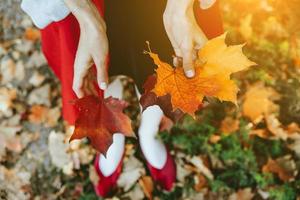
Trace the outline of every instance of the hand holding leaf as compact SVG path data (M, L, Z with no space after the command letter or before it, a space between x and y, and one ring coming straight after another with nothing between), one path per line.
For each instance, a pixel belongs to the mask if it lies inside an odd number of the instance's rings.
M230 77L231 74L246 69L250 66L255 65L255 63L251 61L243 54L242 49L243 45L227 46L225 43L225 34L209 41L198 53L198 58L195 63L195 76L190 79L186 78L183 68L179 67L173 68L168 64L163 62L159 59L158 55L151 52L149 54L158 67L156 70L156 81L153 88L149 88L150 84L146 84L146 92L142 98L142 104L145 109L148 105L147 99L151 93L159 97L170 95L170 101L165 104L171 105L173 112L179 110L194 116L205 96L215 97L223 101L230 101L236 104L238 88L234 81ZM166 106L162 106L162 103L151 103L159 105L164 111Z

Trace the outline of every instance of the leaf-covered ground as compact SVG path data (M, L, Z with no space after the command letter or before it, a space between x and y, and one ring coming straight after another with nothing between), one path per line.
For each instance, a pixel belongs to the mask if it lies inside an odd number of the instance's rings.
M194 119L187 117L168 131L163 132L158 135L169 147L177 165L177 185L171 193L166 193L157 185L153 184L136 140L128 138L123 171L118 183L118 187L111 195L111 199L131 199L136 200L148 198L172 200L177 199L212 199L248 200L256 199L294 200L300 197L300 49L299 0L284 1L280 0L223 0L221 5L226 30L228 31L228 44L248 43L244 49L248 57L259 65L233 76L241 90L238 97L238 107L230 103L223 103L211 98L206 99L207 103ZM98 181L92 166L95 153L86 140L72 142L69 146L68 141L73 130L65 125L61 118L60 85L50 70L40 50L40 36L27 16L19 10L19 0L8 0L0 3L0 94L0 200L47 199L97 199L93 189L92 182ZM136 112L130 105L128 111L132 114ZM126 93L129 99L132 90L128 89Z

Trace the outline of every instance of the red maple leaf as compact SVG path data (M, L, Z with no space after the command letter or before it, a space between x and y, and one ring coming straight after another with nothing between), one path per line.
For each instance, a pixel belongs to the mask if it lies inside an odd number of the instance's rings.
M127 136L134 136L131 125L131 121L129 117L122 112L127 106L126 102L112 97L106 98L98 97L94 95L89 95L75 101L75 105L79 112L78 118L75 123L75 129L70 141L77 139L81 139L87 137L90 141L92 145L96 150L105 155L109 147L113 143L112 137L114 133L121 133Z

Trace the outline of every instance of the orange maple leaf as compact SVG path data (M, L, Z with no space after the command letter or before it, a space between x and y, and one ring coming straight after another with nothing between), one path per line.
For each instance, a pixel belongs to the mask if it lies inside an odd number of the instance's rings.
M215 97L223 101L230 101L236 104L237 100L237 96L238 88L235 82L230 77L231 74L248 68L250 66L255 65L255 63L251 61L243 54L242 49L243 45L227 46L225 42L226 33L222 35L207 42L207 43L198 53L198 58L195 62L195 75L192 79L186 78L182 67L174 68L167 63L163 62L159 59L158 55L151 52L149 54L157 66L156 73L157 81L152 91L159 97L164 96L169 94L171 97L171 103L174 110L178 109L193 116L201 104L205 96Z
M71 137L70 141L83 138L88 137L93 147L100 152L105 155L109 147L113 143L112 137L114 133L121 133L127 136L134 136L131 125L131 121L129 117L123 113L123 109L127 107L127 102L114 98L110 97L105 99L93 95L89 95L75 101L75 105L78 109L79 113L79 116L75 123L75 131Z

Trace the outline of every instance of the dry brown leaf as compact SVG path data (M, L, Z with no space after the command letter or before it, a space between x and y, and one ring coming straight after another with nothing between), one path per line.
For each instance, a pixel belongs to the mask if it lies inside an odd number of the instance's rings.
M163 116L162 121L161 119L159 130L162 131L170 131L174 124L172 120L165 116Z
M36 41L40 39L41 36L40 31L39 29L33 28L29 27L31 28L27 28L25 31L25 34L24 35L25 39L32 41Z
M270 136L269 132L265 129L254 129L256 130L251 130L250 133L250 135L256 136L255 135L259 137L267 139L268 138L270 138Z
M100 180L96 170L94 166L92 165L90 165L89 168L89 177L90 181L94 184L92 185L97 185L99 180Z
M31 84L36 87L40 86L43 82L45 80L45 76L37 72L33 72L35 73L30 77L29 82Z
M214 179L214 176L210 169L205 165L205 161L199 156L194 156L189 160L196 168L198 173L200 173L204 175L209 179Z
M243 105L243 115L250 118L252 122L257 123L261 121L263 119L264 115L267 115L277 110L277 106L274 104L272 100L276 98L277 100L278 98L278 94L271 88L266 87L262 84L255 84L249 88L245 95L245 99Z
M246 189L241 189L237 191L237 192L230 195L228 199L229 200L252 200L255 195L254 192L253 194L251 188L244 188Z
M68 153L67 151L68 149L68 143L66 143L64 142L65 138L64 134L58 132L52 131L49 136L48 141L48 147L52 163L57 167L61 169L62 169L65 174L72 174L73 168L73 163L71 157Z
M299 133L300 133L300 128L298 124L294 122L292 122L292 123L288 125L287 130L290 134Z
M38 124L44 122L46 120L47 116L46 116L48 112L49 108L45 107L46 106L35 105L31 107L29 116L28 117L28 118L30 122Z
M28 117L29 121L33 123L38 124L45 123L47 127L52 127L56 125L61 114L60 113L60 108L56 107L52 109L49 109L48 107L37 105L35 105L31 107L29 116Z
M204 175L200 173L198 173L195 177L195 183L194 188L196 192L201 192L201 190L207 186L207 181Z
M51 106L51 100L50 102L51 96L51 88L50 84L46 84L42 86L31 91L27 99L29 105L45 105L49 107Z
M139 181L139 183L143 190L146 197L151 200L153 199L153 195L152 194L154 187L152 179L150 176L143 176Z
M5 155L5 150L7 149L14 152L19 153L22 151L23 147L20 137L16 134L23 128L20 126L12 126L0 125L0 160L3 158L1 157Z
M217 143L221 140L221 136L219 135L214 134L214 135L211 136L209 140L212 144L216 144Z
M145 170L142 163L136 158L135 159L134 155L131 155L129 158L125 159L124 164L123 170L117 182L117 185L122 188L125 190L123 191L127 191L139 180L141 176L145 174Z
M0 113L3 113L5 115L10 115L11 113L11 108L13 105L13 101L16 99L17 95L17 91L14 89L10 89L3 87L1 88L0 89Z
M282 124L280 122L276 117L274 114L272 114L265 117L268 130L272 133L274 138L276 139L280 139L285 140L289 137L289 135L288 131L287 131L282 128Z
M231 117L226 117L221 123L221 125L220 129L222 132L223 133L227 134L232 133L238 130L239 128L239 124L240 124L239 120L235 119L234 119Z
M279 178L283 181L288 181L293 178L293 175L289 174L285 169L274 160L270 158L269 158L267 163L262 167L262 171L266 173L273 173L277 174Z
M0 67L1 83L4 84L6 84L10 82L15 78L16 72L16 65L13 59L9 58L4 58L1 60Z

